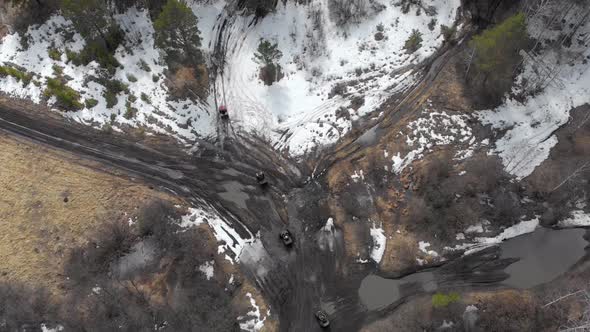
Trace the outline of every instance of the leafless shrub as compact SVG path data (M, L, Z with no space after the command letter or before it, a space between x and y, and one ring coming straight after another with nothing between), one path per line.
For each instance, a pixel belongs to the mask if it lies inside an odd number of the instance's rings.
M49 293L44 289L32 289L19 284L14 284L0 283L0 330L5 331L31 331L39 329L40 325L47 322L54 322L56 313L53 307L51 306Z
M129 251L134 241L134 237L129 226L126 222L112 221L104 225L97 233L94 240L85 247L79 248L72 250L67 260L64 268L66 276L76 283L84 284L91 280L94 275L105 273L109 270L111 263Z
M173 222L179 217L178 214L170 202L159 200L155 200L143 207L138 214L137 219L137 228L139 235L143 237L158 234L163 234L168 233L168 228L173 227Z

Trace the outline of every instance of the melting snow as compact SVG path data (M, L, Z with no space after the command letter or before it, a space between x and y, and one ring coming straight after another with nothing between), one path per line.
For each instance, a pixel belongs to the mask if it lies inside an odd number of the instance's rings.
M420 251L424 252L426 254L434 257L438 257L438 253L435 251L426 249L431 245L429 242L419 241L419 243L418 243Z
M227 223L210 207L208 208L205 207L201 208L193 208L189 209L189 214L182 217L180 224L181 227L188 228L200 225L202 223L206 222L211 228L217 241L221 243L218 248L218 253L220 254L229 252L233 253L233 259L226 254L225 257L232 263L239 261L241 253L246 245L254 243L257 239L251 233L249 239L245 239L240 236L240 234Z
M590 50L584 45L579 45L577 41L590 33L590 23L586 21L572 37L572 46L560 52L551 49L533 58L527 55L523 72L519 75L514 92L521 93L538 90L543 90L533 96L528 96L524 102L508 98L498 109L480 112L479 117L484 124L489 124L496 130L507 130L504 136L497 141L495 151L502 159L506 171L521 179L531 174L549 155L551 149L558 141L553 132L569 120L569 111L574 108L590 101L590 72L585 60L590 54ZM560 28L568 29L566 23L545 27L542 21L550 17L556 12L560 12L559 7L564 6L559 2L548 2L541 12L528 20L528 31L531 36L543 35L543 40L556 39L558 34L568 34ZM575 22L587 11L578 7L570 11L563 21ZM538 78L551 75L551 79L543 80Z
M364 175L363 170L360 170L358 173L355 169L355 171L353 175L351 175L351 177L355 183L359 181L359 179L363 180L364 182Z
M398 174L415 160L421 159L426 152L430 151L437 146L448 145L463 146L466 150L460 150L455 157L459 159L463 159L469 157L474 149L479 145L475 143L475 138L472 133L471 129L467 124L468 116L455 114L450 115L445 112L427 111L427 115L409 123L406 128L410 131L406 135L406 144L410 147L415 147L402 158L399 152L392 157L393 164L391 169Z
M558 222L558 226L563 227L579 227L590 226L590 215L585 212L582 210L576 210L572 212L572 217L570 218L565 219Z
M201 265L200 265L198 269L205 275L207 280L213 278L214 274L214 261L212 260L213 261L208 261Z
M261 318L261 314L259 306L257 306L252 294L248 292L246 295L248 297L253 310L249 311L245 316L241 316L237 317L237 321L243 321L239 323L240 329L251 332L258 332L263 328L266 317ZM267 312L267 316L269 316L271 312Z
M138 98L129 105L137 109L137 114L131 119L125 119L127 93L119 93L118 103L109 110L103 95L105 87L87 78L97 75L100 68L95 61L85 66L76 66L67 60L65 50L80 51L86 44L77 32L67 41L60 31L73 31L72 23L57 14L41 25L32 27L26 32L29 47L25 50L20 47L21 36L15 33L4 37L0 46L0 58L3 64L13 63L34 74L39 86L31 83L26 86L11 77L0 78L0 91L39 103L48 78L54 76L53 65L63 67L63 73L72 79L66 84L79 92L84 100L97 99L98 105L75 112L68 112L64 115L87 125L102 126L110 123L118 132L123 125L144 126L157 132L170 134L183 141L216 135L216 113L213 107L216 101L228 103L230 116L235 127L254 132L271 140L276 148L289 150L292 155L299 156L318 146L334 143L351 128L352 121L373 111L391 95L405 90L416 82L420 74L412 68L434 53L443 40L439 25L452 26L461 0L433 0L428 4L436 7L437 13L432 17L425 14L417 15L414 10L405 15L392 2L382 1L383 9L355 24L349 23L344 27L337 27L331 18L326 0L314 0L304 6L292 1L279 3L275 11L256 24L250 24L254 18L237 15L226 16L224 0L205 1L189 4L198 18L205 58L211 57L222 21L227 18L226 34L228 49L224 75L219 75L214 83L219 91L226 90L217 97L213 95L204 103L187 100L170 101L167 87L162 83L167 67L154 43L152 22L147 11L134 8L113 17L126 33L126 43L116 50L115 57L122 65L112 76L128 85L131 94L143 92L149 97L150 102ZM279 62L285 77L268 87L258 79L259 65L252 59L261 38L276 42L283 55ZM403 50L404 42L410 35L413 28L422 32L422 47L412 55ZM63 54L58 60L48 57L48 50L53 47ZM431 20L438 22L433 32L429 30L428 25ZM377 41L375 35L380 29L385 39ZM343 92L339 95L330 94L338 85ZM128 79L132 74L137 80ZM159 76L155 83L152 76Z
M473 243L465 243L457 245L454 247L446 247L443 249L452 251L457 250L466 250L463 255L467 255L476 252L493 245L498 244L505 240L525 234L533 232L539 226L539 220L538 217L530 220L522 221L519 223L505 229L498 235L494 237L476 237Z
M45 325L47 324L41 324L41 331L44 332L56 332L63 331L64 329L64 327L60 325L58 325L54 328L49 328Z
M465 229L465 233L483 233L484 231L484 227L482 223L476 223L478 224L472 225L470 226Z
M184 228L188 228L200 225L204 222L207 222L207 216L208 216L206 212L202 210L193 208L190 208L188 214L181 217L180 227Z
M96 62L92 62L85 66L76 66L69 62L65 54L67 50L76 52L82 50L86 43L76 32L70 40L66 40L59 31L74 31L71 22L58 15L53 16L40 26L31 26L26 33L30 46L25 50L20 47L21 36L15 33L5 37L0 45L0 58L4 64L11 63L22 67L34 74L40 86L31 83L26 86L10 77L0 78L0 90L18 97L25 97L39 103L48 78L54 77L53 66L63 67L63 76L71 78L66 84L80 93L83 100L96 99L99 103L91 109L87 108L79 111L62 113L66 116L89 125L98 125L111 124L116 131L120 125L144 126L156 132L171 134L181 140L211 136L215 131L216 112L208 112L205 106L188 100L170 101L167 88L161 83L166 66L162 62L159 50L154 46L153 27L147 11L132 8L123 14L114 15L114 19L126 33L126 45L121 45L116 51L114 56L121 65L112 77L128 85L129 94L123 92L118 95L118 103L109 109L103 96L104 86L88 79L94 76L99 76L100 68ZM125 102L132 93L137 98L129 105L137 109L135 117L127 120L124 116L127 109ZM52 47L62 52L61 58L56 60L49 57L48 51ZM149 98L149 102L140 97L139 93L145 93ZM160 76L159 82L153 82L153 76ZM49 106L56 101L52 97ZM145 70L144 64L148 66L150 70ZM129 79L132 75L136 80Z
M252 17L235 17L230 27L229 50L224 76L219 76L216 83L219 88L225 86L230 117L244 128L270 138L278 149L288 149L291 154L298 156L310 151L314 147L333 143L350 130L352 121L374 110L390 95L402 91L415 82L417 74L409 68L432 54L443 39L438 24L434 32L426 27L432 18L439 24L452 25L460 0L438 0L428 3L437 7L438 13L433 18L424 14L416 16L414 10L407 14L402 14L399 7L388 1L380 1L385 6L383 10L357 24L350 24L346 27L337 27L331 19L326 0L314 0L306 5L299 5L295 1L279 2L277 9L255 25L251 25ZM283 55L279 62L285 75L280 81L268 86L258 79L259 66L252 58L261 38L276 42ZM423 33L422 47L415 53L410 55L402 49L413 28ZM377 41L374 37L380 23L388 40ZM365 101L355 110L351 100L363 96ZM345 92L331 97L330 93L337 84Z
M382 225L376 226L374 221L370 230L370 234L373 240L373 244L370 256L378 265L382 258L386 248L386 241L387 241Z

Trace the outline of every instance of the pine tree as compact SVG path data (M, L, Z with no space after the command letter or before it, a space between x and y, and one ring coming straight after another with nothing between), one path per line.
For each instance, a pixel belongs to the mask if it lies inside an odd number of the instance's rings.
M472 80L474 88L478 91L483 107L492 107L498 104L506 93L510 91L517 67L521 62L520 50L527 47L528 39L524 14L520 13L512 16L493 27L483 31L481 34L474 36L470 43L471 51L467 68L468 79ZM474 69L469 73L469 67Z
M519 51L525 44L527 40L527 34L524 14L520 13L508 18L501 23L492 28L485 30L481 34L474 36L470 44L475 50L475 68L486 75L494 75L503 73L507 71L512 72L514 64L518 63L520 58Z
M261 40L257 49L257 53L254 54L254 60L258 63L263 64L266 66L272 65L282 57L282 51L278 50L278 46L275 42L273 45L270 41L261 39Z
M87 41L99 38L108 44L108 39L107 37L112 24L112 21L108 18L104 0L61 0L60 7L64 15L72 21L77 30Z
M407 53L413 53L422 47L422 33L416 29L413 29L411 34L404 44L404 49L405 49Z
M274 82L278 81L283 75L281 67L277 62L282 56L282 52L278 49L278 45L275 43L274 44L267 40L261 39L257 49L257 51L254 55L254 61L262 65L260 69L260 78L266 83L264 84L270 85Z
M201 63L201 54L199 48L201 44L200 32L197 25L198 21L190 8L186 5L184 1L174 0L168 0L154 24L154 28L156 33L156 44L170 55L177 53L182 53L192 64L197 65Z

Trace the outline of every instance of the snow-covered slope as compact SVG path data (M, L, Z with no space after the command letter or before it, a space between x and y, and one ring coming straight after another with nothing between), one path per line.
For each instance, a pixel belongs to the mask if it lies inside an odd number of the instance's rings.
M145 126L156 132L172 134L182 140L193 139L197 136L206 137L214 134L216 114L207 110L204 105L196 104L189 100L169 101L167 88L162 84L164 78L163 73L165 69L160 53L154 46L153 28L147 12L133 8L123 14L114 18L126 32L126 44L132 52L121 45L114 56L121 64L113 77L128 85L129 93L119 93L117 105L109 109L102 94L105 87L94 81L88 81L89 77L96 76L100 68L96 62L92 62L86 66L76 66L67 60L66 49L75 52L80 51L86 43L76 32L71 40L65 41L63 31L73 31L72 23L58 15L52 17L42 25L30 27L27 33L29 47L24 50L21 46L21 36L14 34L6 36L0 45L0 58L3 65L9 63L23 67L29 72L35 74L35 80L39 81L39 87L32 83L25 85L11 77L0 78L0 90L22 98L30 98L36 102L40 102L48 78L54 77L54 66L62 67L64 76L71 78L66 84L81 94L82 100L95 99L99 103L94 107L63 114L78 121L91 125L100 126L111 122L116 130L122 124ZM139 110L134 118L128 119L124 117L126 110L126 101L131 93L137 99L129 105ZM50 48L58 49L62 57L56 60L49 57L48 52ZM149 97L149 102L140 97L142 92ZM149 67L149 71L142 68L142 61ZM158 82L154 82L154 75L159 77ZM56 101L49 100L50 106ZM186 126L190 118L191 124ZM135 77L135 81L128 77Z
M126 42L116 52L115 58L122 64L113 76L129 86L129 93L120 92L117 105L109 109L103 94L105 87L88 79L100 70L95 62L85 66L76 66L67 60L66 50L79 51L86 45L77 33L66 41L64 32L73 32L72 23L57 14L41 25L30 27L27 33L28 48L21 47L21 36L15 33L4 37L0 46L0 64L16 64L34 75L34 82L27 85L11 77L0 78L0 90L18 97L29 98L38 103L42 102L47 79L54 77L54 65L62 67L64 76L71 78L67 84L81 94L82 101L93 99L99 101L95 107L64 114L83 123L99 127L109 124L117 131L125 125L144 126L156 132L172 134L182 141L216 136L216 104L227 103L233 127L265 137L279 149L288 149L292 155L301 155L318 145L333 143L350 129L352 121L377 109L386 98L409 87L419 76L412 68L433 53L443 40L440 30L442 24L449 26L454 23L459 0L423 0L425 7L434 6L437 14L429 16L423 10L418 14L415 6L407 15L390 1L380 0L376 9L357 23L336 26L326 0L315 0L306 5L299 5L294 1L280 2L275 11L253 25L254 16L242 16L230 10L233 6L222 0L215 0L202 3L193 2L190 7L198 18L204 53L209 60L220 38L227 48L223 74L219 73L215 82L217 94L211 93L207 102L171 99L167 87L163 84L166 65L159 50L154 46L153 27L147 11L133 8L114 18L126 33ZM285 75L280 81L268 86L258 79L259 65L252 59L261 38L276 42L283 55L279 62ZM412 54L405 53L404 44L414 28L422 33L422 47ZM48 52L51 47L61 52L61 59L52 59ZM125 116L128 105L138 110L134 117ZM338 84L340 94L330 94ZM142 92L150 98L139 98ZM223 33L218 33L225 20ZM125 104L133 94L130 105ZM56 101L49 99L49 106Z
M400 8L387 1L381 1L384 7L378 12L356 24L337 26L331 18L327 0L316 0L305 6L289 1L284 6L281 2L276 11L254 26L250 25L254 17L232 17L227 37L228 50L224 74L218 77L217 86L219 90L225 90L225 100L229 106L231 117L244 128L269 138L280 149L288 148L292 155L300 155L317 145L333 143L350 129L352 121L375 110L387 97L408 87L414 82L416 73L411 70L413 65L418 63L433 53L443 40L440 31L440 24L452 25L460 2L456 0L437 0L424 2L437 8L437 14L432 17L425 14L417 15L414 10L404 15ZM277 43L283 55L279 62L286 76L269 87L258 78L259 65L252 59L261 38ZM422 47L413 54L406 53L403 46L414 28L422 33ZM329 96L336 85L346 86L342 95ZM355 98L363 101L360 107L353 108L352 102ZM375 34L382 30L384 39L376 41ZM431 32L427 25L432 19L437 21Z
M500 130L508 129L505 135L497 141L495 151L501 157L506 171L521 179L527 176L548 157L551 149L558 142L553 132L568 121L570 110L590 101L590 74L588 62L590 51L586 46L590 28L589 21L580 26L575 33L570 23L576 23L587 10L577 6L564 17L564 24L555 24L547 26L547 20L553 17L553 13L562 11L564 4L556 1L548 2L546 7L536 15L528 19L528 32L531 37L540 39L542 45L548 40L557 40L571 33L573 42L570 48L548 49L538 54L525 54L524 72L518 76L514 91L517 94L533 91L539 91L522 102L509 98L498 109L480 112L479 116L482 122Z

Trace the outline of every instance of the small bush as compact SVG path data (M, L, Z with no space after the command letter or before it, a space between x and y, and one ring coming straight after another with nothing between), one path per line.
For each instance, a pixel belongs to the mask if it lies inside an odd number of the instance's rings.
M58 50L54 48L50 48L48 51L48 56L52 59L58 61L61 59L61 52Z
M113 108L118 102L118 98L116 94L111 91L107 90L103 93L103 97L105 98L106 103L106 107L109 109Z
M432 303L433 307L438 308L444 308L451 304L460 300L460 295L457 293L454 292L446 294L442 293L437 293L432 296Z
M145 102L146 103L151 104L151 101L148 95L142 92L140 96L141 100Z
M427 26L430 31L434 31L435 28L437 23L437 20L433 18L434 19L431 19Z
M106 35L107 43L101 39L92 41L87 43L83 50L78 53L66 49L66 55L69 61L76 65L86 65L93 61L95 61L99 63L101 67L107 69L110 73L114 73L115 69L120 65L113 55L118 46L123 40L124 36L121 30L113 26Z
M59 76L61 76L63 73L63 68L58 65L55 65L55 63L52 67L54 74L54 75Z
M411 34L409 38L405 41L404 45L404 49L405 49L407 53L413 53L422 47L422 33L417 30L418 29L413 29Z
M137 226L138 232L141 237L156 235L159 237L164 235L167 233L173 233L175 229L173 226L173 222L178 216L172 204L166 201L157 200L150 203L142 208L139 212L137 220Z
M142 59L140 59L139 64L140 69L141 69L147 72L151 72L151 69L147 63Z
M129 95L127 100L132 103L134 103L137 99L137 97L135 95L131 94Z
M13 67L7 66L0 66L0 77L2 77L11 76L24 83L24 85L28 85L32 79L33 75L25 72Z
M112 221L102 226L96 234L93 241L85 248L79 248L72 251L69 256L64 269L67 276L75 282L86 283L98 274L107 272L114 261L130 251L134 241L134 237L127 222ZM105 124L102 130L112 130L111 124Z
M79 93L73 89L65 85L63 81L59 79L48 79L47 83L47 87L44 93L46 97L55 96L60 106L66 110L79 110L83 108L83 104L79 101L80 97Z
M159 76L154 74L153 76L152 74L152 80L154 83L158 82L160 78L159 77Z
M70 50L71 49L66 49L66 57L68 62L72 62L75 65L80 65L82 64L78 53L75 52Z
M96 99L90 98L85 100L85 104L88 109L90 109L94 107L98 104L98 101Z
M127 74L126 76L128 81L134 83L132 82L137 82L137 78L132 74Z
M126 111L124 115L124 118L128 120L129 120L135 117L138 111L136 108L132 107L130 102L128 100L126 103Z
M454 26L449 27L445 25L441 25L441 32L443 36L445 42L451 42L454 40L456 32L456 27Z
M122 92L128 92L128 86L122 82L118 80L112 80L103 78L99 78L93 77L92 80L104 86L106 90L103 92L103 96L105 99L107 104L106 106L110 109L118 103L118 99L117 95Z

